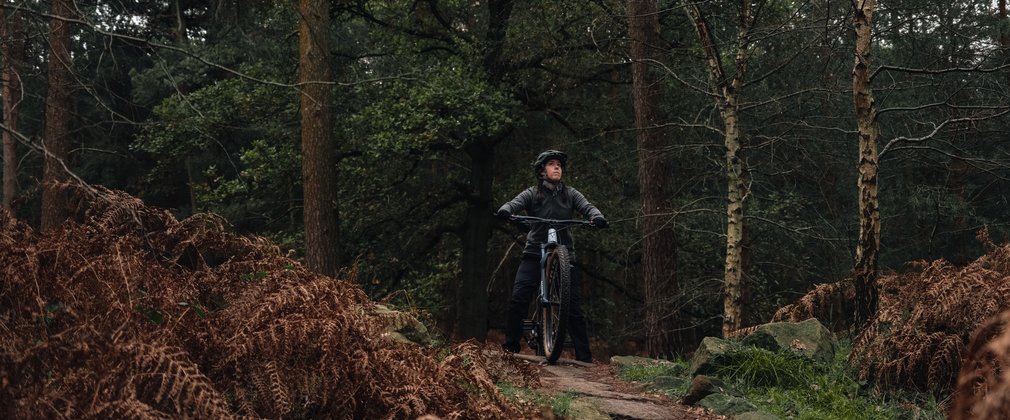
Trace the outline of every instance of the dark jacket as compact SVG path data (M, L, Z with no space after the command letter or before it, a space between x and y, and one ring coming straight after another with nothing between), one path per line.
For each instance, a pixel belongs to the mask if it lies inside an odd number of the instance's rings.
M550 189L542 185L530 187L518 194L515 198L501 206L500 210L504 209L515 215L524 211L530 216L552 219L572 219L576 212L591 220L597 217L603 217L602 213L593 205L577 190L559 182L555 189ZM548 227L544 224L537 224L532 227L527 236L524 254L536 256L540 256L540 245L546 241ZM558 231L558 239L560 243L566 246L574 253L574 241L571 234L571 229L563 229Z

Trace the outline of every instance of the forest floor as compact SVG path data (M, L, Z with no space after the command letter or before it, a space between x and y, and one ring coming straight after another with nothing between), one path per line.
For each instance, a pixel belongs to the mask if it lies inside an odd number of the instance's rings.
M587 402L603 414L615 419L662 419L685 420L713 420L727 418L710 413L703 408L684 405L663 394L650 392L639 384L622 380L618 375L616 368L609 364L599 363L586 364L563 358L553 365L544 364L539 357L522 354L517 356L532 364L538 365L541 373L541 387L538 391L546 395L569 394L577 401ZM580 412L571 417L586 418L591 413Z

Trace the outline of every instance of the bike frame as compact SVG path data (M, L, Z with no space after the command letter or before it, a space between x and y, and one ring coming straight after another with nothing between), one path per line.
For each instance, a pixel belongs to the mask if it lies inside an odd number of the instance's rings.
M564 220L546 219L528 216L514 216L510 219L530 226L539 223L548 223L547 237L545 242L540 245L541 250L540 259L540 274L539 295L537 299L537 309L529 323L529 328L532 336L529 342L538 344L536 348L538 354L547 356L550 363L556 360L546 353L545 342L546 337L542 337L543 332L541 328L549 320L544 319L547 310L550 306L559 304L550 301L550 293L547 275L548 267L548 260L553 250L561 245L558 239L558 232L561 227L565 228L578 225L591 226L591 222L580 220ZM558 334L561 336L551 338L551 347L559 346L563 347L566 334ZM555 359L560 352L559 349L554 356Z
M553 226L548 228L547 242L541 244L540 273L540 291L539 300L542 306L550 304L548 298L546 270L547 268L547 261L550 250L558 246L557 231Z

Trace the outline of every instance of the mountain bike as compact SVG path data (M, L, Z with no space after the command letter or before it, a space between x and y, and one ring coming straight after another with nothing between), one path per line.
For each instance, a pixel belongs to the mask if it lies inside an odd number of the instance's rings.
M556 362L562 352L567 331L569 313L571 305L571 256L568 248L558 242L558 230L580 225L592 226L591 222L580 220L564 220L546 219L529 216L511 216L511 220L532 227L538 224L548 224L547 240L541 246L539 295L531 307L531 317L523 322L523 329L527 336L527 344L540 356L544 356L550 364Z

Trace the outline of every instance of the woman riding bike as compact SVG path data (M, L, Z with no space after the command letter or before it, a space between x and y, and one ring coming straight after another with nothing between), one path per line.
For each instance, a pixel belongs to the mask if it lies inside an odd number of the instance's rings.
M567 155L557 150L548 150L539 154L532 165L537 184L519 193L515 198L501 206L496 215L505 220L522 211L532 216L548 219L570 219L576 211L586 217L595 227L603 228L608 225L602 213L579 192L561 182L562 174L567 162ZM502 347L506 352L519 353L523 321L540 280L540 245L546 241L548 227L544 225L532 226L528 234L522 260L517 271L509 306L506 327L506 340ZM576 360L591 363L592 357L588 340L585 317L581 308L580 273L573 268L571 279L571 307L569 313L568 330L573 342ZM570 229L558 230L558 241L569 249L574 260L574 243Z

